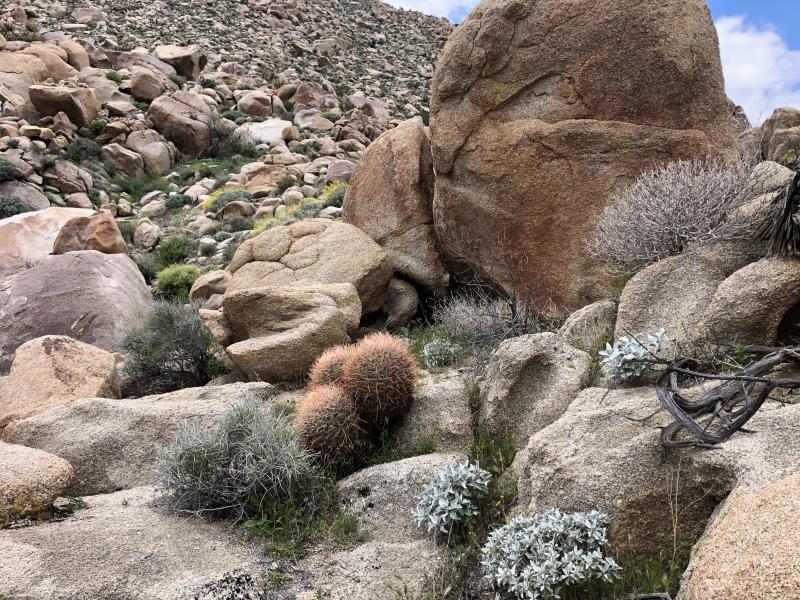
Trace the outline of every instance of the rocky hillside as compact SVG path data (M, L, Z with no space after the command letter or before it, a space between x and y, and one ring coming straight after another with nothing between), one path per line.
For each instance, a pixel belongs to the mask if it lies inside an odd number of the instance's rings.
M181 2L169 0L113 0L93 2L72 2L30 2L31 6L49 29L68 31L78 38L94 40L100 47L112 50L150 49L163 44L187 45L198 44L207 52L211 67L247 75L274 87L299 79L345 97L355 92L383 99L394 113L408 115L427 108L430 96L430 83L438 54L452 28L448 21L416 12L399 10L377 0L287 1L251 0L232 2L225 0L205 0L201 2Z

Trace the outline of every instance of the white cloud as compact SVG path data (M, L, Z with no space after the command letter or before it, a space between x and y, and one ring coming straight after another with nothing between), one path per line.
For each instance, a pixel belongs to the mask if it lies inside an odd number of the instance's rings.
M791 50L781 36L773 28L750 25L742 16L728 16L717 19L716 24L719 36L723 67L726 81L726 89L729 97L744 108L752 123L757 126L770 115L774 109L784 105L800 107L800 51Z

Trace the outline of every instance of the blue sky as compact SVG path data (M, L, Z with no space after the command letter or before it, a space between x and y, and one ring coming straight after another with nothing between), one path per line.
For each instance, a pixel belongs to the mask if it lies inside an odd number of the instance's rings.
M725 72L727 93L733 100L742 105L753 123L760 124L776 107L789 105L800 108L800 0L708 0L719 33L723 67ZM478 2L475 0L387 0L390 4L447 17L453 22L460 22Z

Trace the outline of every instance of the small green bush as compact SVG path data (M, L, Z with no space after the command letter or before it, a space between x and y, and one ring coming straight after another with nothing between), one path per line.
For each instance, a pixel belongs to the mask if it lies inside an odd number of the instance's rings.
M341 181L336 181L327 185L321 194L319 198L324 207L332 207L342 208L344 199L347 189L347 184Z
M67 158L71 161L77 164L92 161L102 161L102 153L101 146L96 142L86 138L76 137L66 149Z
M137 225L135 221L117 221L117 225L123 238L127 245L132 246L134 243L134 236L136 229Z
M118 84L121 84L123 80L121 76L117 71L113 70L106 71L106 78L109 80Z
M121 191L129 194L134 201L137 201L146 194L156 190L167 192L170 190L168 182L162 178L156 179L146 175L136 177L128 177L120 176L114 177L111 183Z
M97 136L104 130L108 123L105 119L96 119L90 124L89 128L93 135Z
M182 88L185 83L186 83L187 79L184 77L180 75L176 74L170 74L169 78L178 88Z
M223 260L225 264L230 263L243 240L240 239L229 242L225 247L223 251Z
M232 237L231 233L223 231L219 231L215 233L213 237L215 241L220 242L224 241Z
M226 370L224 365L217 356L217 345L194 308L156 300L142 324L127 333L120 344L126 357L122 369L123 390L125 394L138 396L163 393L189 387L201 386Z
M254 144L250 143L235 135L230 131L218 124L214 129L209 156L221 159L237 156L252 158L258 158L261 154Z
M180 235L174 235L166 238L159 243L155 250L158 268L163 269L171 265L181 263L191 255L192 249L190 240L184 236Z
M150 253L146 254L134 254L132 257L140 272L148 285L152 284L156 279L158 270L156 258L153 254Z
M187 301L190 290L194 282L200 275L200 270L191 265L176 264L165 268L158 272L156 285L159 291L168 299L176 301Z
M232 191L222 192L214 197L212 201L208 205L207 210L211 212L217 212L232 202L237 201L243 201L248 202L252 200L252 194L245 190L234 190Z
M4 196L0 196L0 219L4 219L15 215L32 211L29 207L25 205L22 200L16 197Z
M272 410L250 392L240 395L215 429L211 431L189 422L180 429L175 443L165 450L159 464L162 498L171 509L189 514L219 517L228 515L239 521L249 516L259 517L291 507L302 511L315 512L314 501L321 477L314 466L309 453L301 446L290 417Z
M199 246L199 252L201 256L208 257L212 256L215 254L217 246L216 243L209 242L201 242Z
M22 179L22 175L18 168L8 160L0 156L0 182L12 180Z
M286 175L277 182L275 190L279 196L281 194L291 187L297 184L295 178L289 175Z
M190 197L184 194L178 193L168 195L166 202L166 208L169 210L177 210L187 205L191 205L192 201Z

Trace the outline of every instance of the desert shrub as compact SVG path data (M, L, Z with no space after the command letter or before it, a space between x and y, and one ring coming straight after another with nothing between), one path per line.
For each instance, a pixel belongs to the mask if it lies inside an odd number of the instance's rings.
M180 89L183 87L187 80L185 77L178 74L173 73L168 76L171 81Z
M252 194L243 188L222 187L210 194L208 199L205 200L202 205L203 210L207 212L217 212L233 201L244 201L248 202L252 200Z
M633 265L645 265L682 252L690 245L716 239L722 235L727 216L747 199L752 164L746 160L730 163L712 160L694 160L673 162L644 173L631 185L616 194L600 219L595 236L588 247L594 254L617 268L628 269Z
M302 505L314 499L313 489L318 483L318 476L309 453L301 446L290 417L268 409L261 400L250 394L242 394L233 404L215 429L209 431L193 423L187 423L179 431L175 442L164 451L159 463L159 470L163 499L167 506L176 511L203 516L230 516L237 520L250 516L259 516L278 505Z
M341 386L355 401L359 414L367 423L379 428L403 415L411 405L414 387L419 377L419 368L408 343L401 338L383 333L375 333L364 338L354 346L342 368L341 379Z
M190 265L177 264L165 268L158 272L156 283L158 290L162 293L165 298L175 301L187 301L192 286L194 282L201 274L197 267Z
M294 218L300 220L318 217L323 207L319 203L313 202L308 202L304 201L290 208L289 213Z
M457 362L461 353L461 348L456 344L449 340L441 338L435 338L424 345L421 353L421 357L424 365L428 368L440 368L452 365Z
M134 201L137 201L150 192L158 190L165 192L169 191L169 184L164 178L153 178L147 175L136 176L138 177L115 176L110 183L122 192L129 194Z
M125 355L125 361L122 368L125 394L140 396L168 392L187 387L202 386L215 376L224 372L226 368L217 357L215 341L195 310L188 306L178 305L163 301L155 301L142 324L129 331L122 340L121 348Z
M557 322L535 309L531 303L525 302L516 297L500 297L492 295L488 290L474 288L468 291L456 294L435 304L431 312L432 320L448 332L455 342L471 354L480 355L494 350L503 340L523 335L557 329Z
M332 207L342 208L344 199L347 189L347 184L342 181L336 181L327 185L323 190L319 198L324 207Z
M136 221L117 221L117 225L123 238L127 245L132 246L134 243L134 237L137 225Z
M341 376L342 368L351 351L351 347L342 345L338 345L330 348L323 352L316 360L309 371L308 384L309 389L314 389L317 387L332 384L339 384Z
M225 264L230 263L239 247L243 241L243 239L239 239L230 241L224 248L222 257Z
M69 145L66 149L67 158L74 163L79 164L90 161L102 161L102 152L100 144L92 140L81 137L76 137Z
M0 157L0 182L12 180L22 179L22 174L15 165L8 160L1 156Z
M90 130L94 136L98 136L104 130L108 123L105 119L94 119L89 126Z
M352 460L368 445L368 436L358 416L354 400L338 386L330 385L322 385L311 390L299 404L295 417L295 423L303 446L314 453L324 465L334 470L338 470L352 463Z
M155 249L155 253L159 270L163 269L174 264L181 263L192 254L191 240L181 235L173 235L162 240Z
M106 71L106 78L109 80L118 84L121 84L123 80L121 76L117 71L113 70Z
M256 158L261 154L255 145L234 134L234 132L224 127L221 123L217 123L213 131L209 156L222 159L237 156L248 158Z
M278 196L291 187L297 184L294 176L286 175L279 180L276 185L275 190Z
M492 474L466 459L463 463L447 465L423 490L417 498L417 503L411 514L419 527L424 528L429 532L436 532L450 534L455 527L464 526L477 516L480 498L487 493Z
M561 596L562 588L579 585L594 580L609 581L615 577L619 567L613 559L604 555L607 539L607 516L599 512L565 514L558 510L551 510L543 514L532 517L516 517L505 526L490 533L481 553L481 563L486 580L497 593L521 600L558 600Z
M263 217L265 218L258 219L253 225L252 233L254 237L260 234L285 221L285 219L281 219L274 217Z
M148 285L155 281L158 273L157 260L153 254L148 253L146 254L134 254L132 257L140 272Z
M201 256L208 257L212 256L216 253L217 245L216 243L207 241L201 241L199 245L199 253Z
M180 209L188 205L192 205L192 199L188 196L184 194L180 193L173 193L169 194L166 200L166 208L171 211Z
M240 215L236 215L224 221L225 228L229 232L235 232L250 231L254 226L252 219Z
M606 376L613 382L622 382L637 379L653 366L651 362L659 357L659 352L663 350L668 342L664 328L653 333L624 336L618 339L612 344L606 344L605 350L600 351L602 369Z
M0 196L0 219L4 219L15 215L31 211L31 209L19 198L11 196Z
M217 242L221 242L226 240L232 237L230 232L223 231L219 231L214 234L213 239Z

